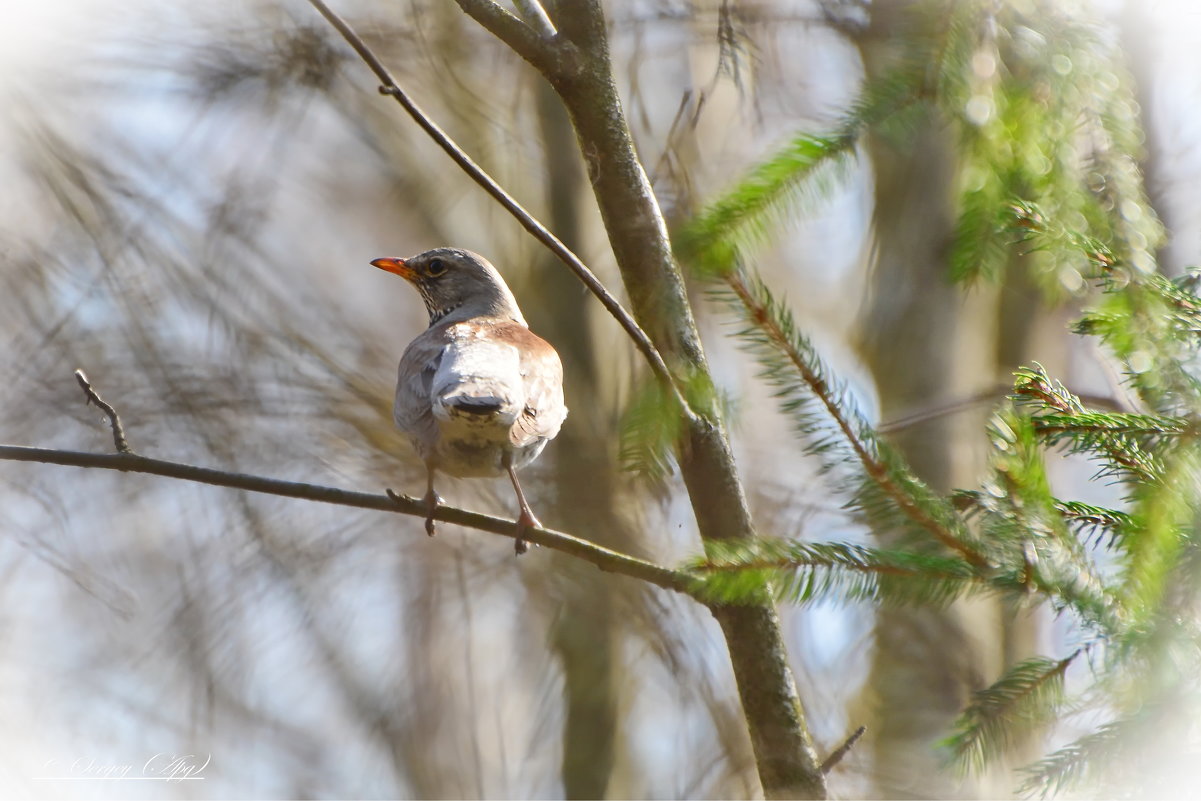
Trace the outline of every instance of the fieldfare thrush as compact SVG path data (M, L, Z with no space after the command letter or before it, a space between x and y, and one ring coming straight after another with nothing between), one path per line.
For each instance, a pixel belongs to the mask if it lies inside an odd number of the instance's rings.
M417 289L429 314L429 327L408 345L400 361L394 407L394 422L410 439L427 468L426 531L431 536L436 532L433 516L440 499L433 487L436 470L457 477L492 477L508 472L521 509L516 524L515 552L520 555L528 549L522 535L529 527L540 526L521 489L516 470L534 460L559 430L567 414L562 391L562 363L553 347L530 331L514 297L496 268L480 255L457 248L437 248L406 259L382 257L371 262L376 267L402 276Z

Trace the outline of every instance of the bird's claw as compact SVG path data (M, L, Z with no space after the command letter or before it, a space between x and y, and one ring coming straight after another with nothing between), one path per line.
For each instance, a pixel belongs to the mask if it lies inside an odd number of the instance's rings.
M441 497L431 488L422 500L426 504L427 510L427 516L425 520L425 529L428 536L433 537L436 532L436 527L434 519L434 515L437 508L442 502Z
M531 513L527 511L523 511L515 523L515 541L514 545L515 555L519 556L527 552L529 547L529 542L523 538L524 533L532 528L540 528L542 523Z
M427 506L427 516L424 522L424 526L428 536L434 536L436 532L436 527L434 519L434 514L437 508L442 502L441 497L435 492L428 493L425 497L419 499L406 495L397 494L390 488L385 488L386 495L397 505L405 505L420 501Z

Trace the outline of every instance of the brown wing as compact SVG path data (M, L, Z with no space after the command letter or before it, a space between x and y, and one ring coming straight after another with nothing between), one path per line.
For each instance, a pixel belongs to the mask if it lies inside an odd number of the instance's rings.
M510 440L516 448L525 448L556 436L567 414L563 398L563 370L558 354L551 345L518 323L506 321L494 324L491 334L496 340L513 344L521 353L520 366L525 392L525 406L510 431Z

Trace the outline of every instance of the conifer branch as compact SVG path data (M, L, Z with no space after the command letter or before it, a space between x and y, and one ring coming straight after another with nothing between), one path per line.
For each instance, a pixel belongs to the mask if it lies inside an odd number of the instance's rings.
M1037 657L1018 663L993 685L973 694L973 701L964 711L955 725L956 732L944 742L960 764L978 769L993 757L1003 753L1016 743L1019 736L1036 726L1052 719L1062 696L1064 673L1082 651L1078 650L1060 661Z
M699 596L723 603L751 603L760 601L767 587L779 598L795 603L809 603L831 599L863 601L900 605L922 604L941 605L971 593L987 589L988 584L971 565L960 559L898 550L873 548L847 543L816 543L762 538L745 542L716 543L707 548L706 555L685 565L686 570L700 579L693 591Z
M1014 398L1034 408L1031 419L1036 431L1051 445L1067 440L1074 452L1099 452L1118 469L1125 469L1138 481L1159 481L1163 474L1163 465L1153 452L1142 448L1131 436L1141 434L1169 436L1184 434L1191 427L1186 421L1170 417L1112 412L1094 412L1085 408L1079 399L1058 382L1052 381L1042 366L1036 363L1032 368L1022 368L1015 373Z
M1112 547L1120 541L1133 522L1133 518L1128 513L1075 501L1056 500L1055 505L1057 510L1086 542L1108 538L1108 547Z
M750 321L762 331L774 348L786 357L835 424L870 478L896 505L905 515L944 546L957 553L974 566L983 569L990 567L988 560L933 516L894 480L887 466L875 457L872 448L853 426L835 397L827 380L815 371L795 346L770 309L756 298L748 286L741 271L730 271L721 278L742 305Z
M1120 747L1130 723L1126 721L1114 721L1056 751L1022 771L1027 777L1019 789L1023 795L1037 795L1044 798L1081 781L1087 775L1098 767L1115 759L1121 760Z

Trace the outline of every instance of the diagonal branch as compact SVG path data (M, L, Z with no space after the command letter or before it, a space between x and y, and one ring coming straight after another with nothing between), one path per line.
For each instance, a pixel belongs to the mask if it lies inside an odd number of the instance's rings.
M142 473L252 492L302 499L316 502L423 517L429 512L425 502L414 498L358 492L325 486L219 470L141 456L128 451L115 454L103 454L7 445L0 445L0 459ZM529 541L593 564L602 570L639 579L663 588L686 594L695 583L691 575L603 547L563 532L539 527L525 530L522 536ZM433 513L437 520L512 538L515 532L514 521L441 505Z
M407 95L384 65L348 24L321 0L308 0L346 40L381 81L380 92L395 98L414 120L453 161L505 209L530 233L560 259L578 277L622 327L648 362L651 369L672 395L683 414L690 419L695 417L662 356L643 329L578 256L523 207L481 167L477 164ZM524 22L498 6L497 10L504 13L532 36L537 36Z
M822 774L828 774L845 757L863 735L866 731L866 726L860 725L847 739L844 743L832 752L822 763L820 767Z

